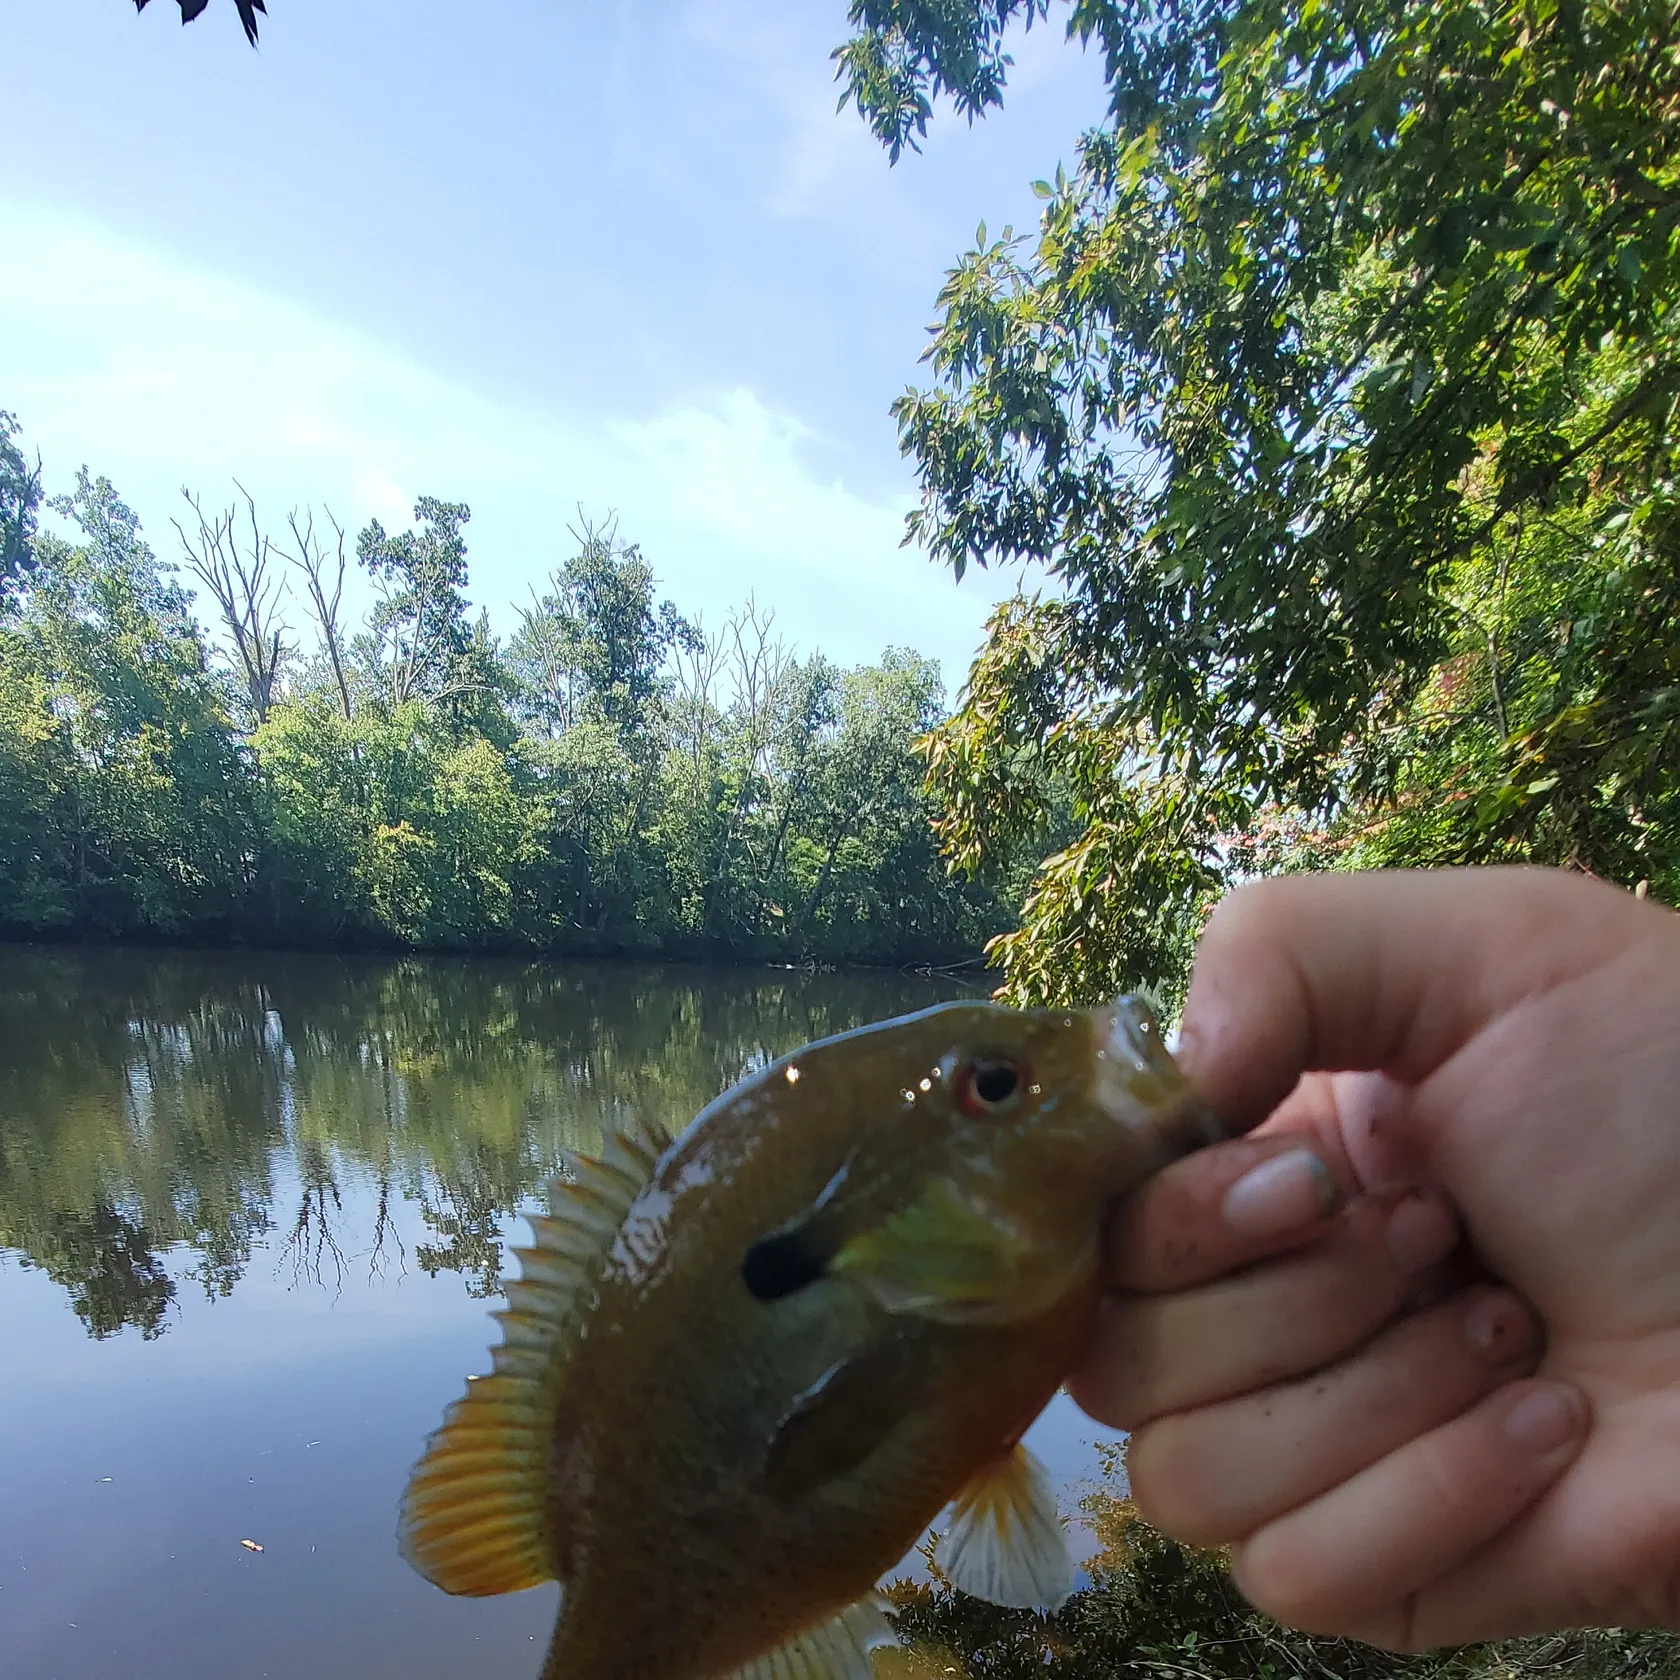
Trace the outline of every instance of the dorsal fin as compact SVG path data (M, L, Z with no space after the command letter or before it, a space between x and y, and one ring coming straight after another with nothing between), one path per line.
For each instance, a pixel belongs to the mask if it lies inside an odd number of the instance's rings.
M572 1156L569 1175L550 1184L548 1214L529 1216L534 1245L514 1250L522 1275L506 1286L507 1308L492 1315L502 1324L503 1341L492 1350L493 1374L469 1380L466 1394L450 1406L410 1476L399 1513L399 1544L403 1557L430 1582L451 1593L478 1596L521 1590L553 1578L543 1510L552 1425L580 1315L586 1311L607 1252L632 1203L645 1187L668 1140L656 1126L636 1119L606 1133L599 1157Z

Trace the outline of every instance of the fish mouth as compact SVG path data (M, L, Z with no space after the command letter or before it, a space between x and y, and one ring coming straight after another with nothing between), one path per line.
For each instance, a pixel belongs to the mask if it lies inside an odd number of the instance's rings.
M1135 995L1124 995L1111 1006L1093 1011L1096 1030L1094 1093L1098 1108L1113 1122L1158 1149L1164 1161L1234 1136L1211 1108L1194 1092L1166 1045L1159 1019L1147 1000Z

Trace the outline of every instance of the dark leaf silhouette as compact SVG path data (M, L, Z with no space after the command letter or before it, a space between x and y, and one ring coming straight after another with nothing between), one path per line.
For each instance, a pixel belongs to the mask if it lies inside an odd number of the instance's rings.
M257 44L258 36L257 13L266 14L265 0L235 0L241 21L248 39L253 46ZM206 9L209 0L177 0L182 16L183 24L196 20ZM137 11L143 11L149 0L135 0Z

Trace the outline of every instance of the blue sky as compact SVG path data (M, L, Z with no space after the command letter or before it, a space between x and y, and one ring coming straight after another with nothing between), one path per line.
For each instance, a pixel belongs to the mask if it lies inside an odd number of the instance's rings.
M470 502L473 596L505 631L515 602L562 558L564 522L614 509L680 606L711 624L752 592L794 644L852 663L905 643L939 658L954 691L991 602L1014 587L1015 575L972 574L962 586L899 538L915 492L887 407L919 369L938 286L978 224L1035 226L1030 180L1051 173L1103 107L1099 66L1064 39L1060 15L1020 40L1008 107L972 129L947 113L921 153L891 168L854 113L838 113L829 53L847 32L840 0L273 0L259 53L248 49L229 0L184 30L170 0L137 17L127 0L0 0L0 63L7 65L7 172L0 186L0 406L16 411L56 490L82 461L116 481L165 555L183 482L219 501L240 477L274 525L293 503L329 504L354 530L371 515L401 525L420 492Z

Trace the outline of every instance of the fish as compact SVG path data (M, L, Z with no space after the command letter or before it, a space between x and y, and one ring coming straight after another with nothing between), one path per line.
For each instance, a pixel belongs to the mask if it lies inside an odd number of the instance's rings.
M420 1575L451 1594L495 1595L558 1580L562 1597L541 1680L870 1680L875 1652L895 1642L879 1585L940 1519L934 1562L956 1588L1001 1605L1054 1608L1072 1591L1075 1575L1051 1480L1020 1439L1058 1390L1092 1332L1103 1291L1102 1230L1110 1203L1174 1159L1228 1135L1176 1066L1148 1003L1126 996L1100 1009L1023 1010L975 1000L948 1003L825 1038L761 1067L707 1106L674 1138L650 1116L629 1116L554 1181L507 1292L490 1373L469 1380L415 1465L399 1508L399 1549Z

